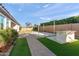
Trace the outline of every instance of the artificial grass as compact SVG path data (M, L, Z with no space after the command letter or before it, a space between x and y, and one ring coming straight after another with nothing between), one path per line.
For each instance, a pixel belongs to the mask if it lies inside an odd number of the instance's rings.
M18 38L16 41L16 43L12 50L10 54L10 56L30 56L31 55L30 50L28 46L28 44L26 38Z
M39 41L43 44L50 50L54 53L59 56L79 56L79 41L71 42L73 43L60 44L56 42L45 37L41 38L38 38Z

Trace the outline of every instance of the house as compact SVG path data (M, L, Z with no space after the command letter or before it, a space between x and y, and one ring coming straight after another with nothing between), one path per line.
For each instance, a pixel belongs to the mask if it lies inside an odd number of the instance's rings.
M0 6L0 29L5 29L10 28L14 29L18 31L20 30L20 25L15 19L5 8L1 3Z
M20 34L31 33L32 33L33 29L33 27L22 27L20 31Z
M33 27L31 23L26 23L26 26L25 27L21 27L20 34L31 33L32 33L33 29Z

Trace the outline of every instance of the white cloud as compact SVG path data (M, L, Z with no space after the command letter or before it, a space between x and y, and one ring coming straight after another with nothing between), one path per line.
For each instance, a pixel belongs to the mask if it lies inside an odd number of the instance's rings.
M77 16L78 15L79 17L79 12L75 13L74 13L67 15L70 16Z
M40 17L41 20L51 20L53 18L51 17Z
M53 20L57 19L57 20L70 17L75 16L79 16L79 12L74 12L67 14L63 14L55 16L54 15L52 19L55 19Z
M54 4L54 5L41 10L33 14L36 16L45 17L50 15L54 16L58 16L60 14L64 14L65 12L69 13L68 12L70 13L72 10L74 13L74 9L75 11L79 9L79 6L78 5L70 4Z
M51 4L47 4L43 6L45 8L49 6Z
M47 21L56 20L63 19L68 17L75 16L79 15L79 12L71 12L73 13L65 14L63 16L63 14L51 17L41 17L39 18L43 21Z
M56 8L60 8L58 7L65 5L63 4L59 4L61 3L57 4L54 4L49 7L48 7L44 9L42 9L38 11L33 14L35 16L39 16L46 15L50 13L57 12L59 10Z

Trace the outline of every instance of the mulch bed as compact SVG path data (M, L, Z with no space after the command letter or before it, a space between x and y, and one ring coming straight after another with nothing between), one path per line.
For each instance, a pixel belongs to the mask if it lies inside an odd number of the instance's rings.
M7 52L10 48L13 42L14 41L8 41L6 45L0 48L0 52Z

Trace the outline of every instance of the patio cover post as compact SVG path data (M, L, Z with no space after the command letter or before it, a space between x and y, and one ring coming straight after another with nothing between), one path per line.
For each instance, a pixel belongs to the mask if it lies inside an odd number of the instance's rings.
M3 29L5 29L7 28L7 18L6 17L4 18Z
M55 21L54 19L53 26L54 32L55 34Z
M44 23L43 25L43 33L44 31Z
M38 26L38 37L39 35L39 24Z
M71 32L72 30L72 22L71 24Z

